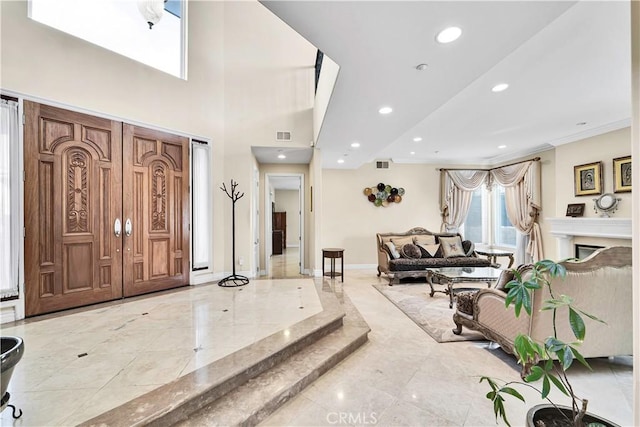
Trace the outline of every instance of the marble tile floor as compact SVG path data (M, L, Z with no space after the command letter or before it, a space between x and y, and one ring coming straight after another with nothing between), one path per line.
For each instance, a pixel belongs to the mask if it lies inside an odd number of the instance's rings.
M25 354L14 370L9 387L11 402L24 412L19 420L12 419L10 409L3 411L0 420L1 426L72 426L91 418L197 369L321 311L322 307L313 280L304 278L292 280L253 280L244 287L224 288L211 284L185 288L32 319L12 325L2 325L2 335L19 335L25 340Z
M491 426L496 424L490 403L484 396L488 390L485 384L478 384L480 376L489 375L507 380L519 380L519 369L513 358L486 342L463 342L438 344L370 285L386 281L376 277L374 270L346 270L344 281L324 279L323 286L332 288L338 297L346 293L370 327L369 342L292 399L263 422L263 426L377 425L382 426ZM203 345L197 353L190 347L200 340L197 327L185 341L175 339L175 334L165 334L167 327L187 330L193 319L185 320L172 308L179 302L163 295L143 298L132 304L119 302L112 331L101 322L109 322L101 309L90 310L95 315L91 321L88 312L61 316L58 325L49 324L27 342L25 357L18 366L20 375L12 380L12 401L26 411L23 419L13 422L9 411L2 412L1 425L43 426L76 424L157 387L153 375L145 372L160 364L173 374L198 366L200 354L208 350L212 359L216 350ZM588 375L584 369L576 369L572 377L578 393L590 399L590 410L624 426L632 424L632 367L630 358L590 360L595 372ZM260 299L260 290L285 281L265 280L265 285L258 291L256 281L245 287L256 286L252 298L242 291L228 294L227 304L207 300L203 290L207 285L189 288L195 299L182 302L185 310L200 313L197 317L213 325L230 319L223 310L255 299L254 312L249 309L235 312L237 338L226 338L240 346L248 338L240 319L272 322L282 309L277 298ZM527 398L527 405L515 400L505 402L512 425L522 425L527 409L539 401L530 391L521 390ZM116 351L112 345L118 334L132 333L144 320L149 326L140 341L132 340L128 351ZM29 325L50 321L44 320L9 328L3 327L2 333L21 335ZM76 355L90 347L94 360ZM134 362L140 353L150 353L150 357ZM34 358L31 347L47 356ZM68 357L51 357L52 350ZM291 288L292 298L303 298ZM206 343L207 333L203 332L201 342ZM558 402L567 402L553 393ZM213 291L225 290L213 285ZM440 293L434 297L448 298ZM113 382L114 388L105 390Z
M300 261L299 256L300 252L298 247L288 247L279 255L272 255L270 261L270 265L269 278L274 279L294 278L301 277L299 263Z
M372 284L386 282L368 270L347 270L344 284L331 280L337 291L346 293L370 327L369 342L332 369L262 422L262 426L496 426L491 403L484 397L488 390L486 383L479 384L480 377L486 375L510 381L519 380L519 368L514 357L507 355L498 347L487 342L468 342L437 343L373 288ZM579 395L589 399L589 410L624 426L632 425L632 357L590 359L594 372L590 373L580 366L572 367L572 383ZM542 401L529 389L519 389L527 400L526 405L515 399L506 401L507 415L512 425L524 425L527 409ZM555 390L552 395L555 402L567 404L569 400ZM437 293L435 297L448 298Z

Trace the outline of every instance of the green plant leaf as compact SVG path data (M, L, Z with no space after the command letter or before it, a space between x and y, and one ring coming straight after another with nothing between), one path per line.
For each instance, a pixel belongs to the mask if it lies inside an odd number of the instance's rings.
M541 394L541 398L544 399L547 397L550 391L550 383L549 378L546 374L543 378L543 385Z
M514 343L514 348L519 358L519 362L523 364L536 362L537 356L544 356L544 350L539 344L532 340L528 335L520 334L516 336Z
M583 341L585 337L586 327L584 322L582 318L578 312L571 307L569 307L569 321L572 331L577 340Z
M577 310L582 314L586 316L595 321L597 321L601 323L606 324L606 322L591 314L590 314L578 309L575 310Z
M579 362L590 370L592 370L591 366L588 363L585 359L574 346L570 346L569 347L573 353L574 356Z
M571 348L567 345L565 349L563 349L563 353L561 359L562 367L565 371L570 368L571 365L574 359L573 350L572 352Z
M546 341L545 342L545 346L548 352L557 353L561 350L565 348L567 344L560 340L556 338L552 337L548 337Z
M544 374L544 373L543 369L538 366L534 366L531 368L531 372L525 379L526 382L531 382L538 381Z
M517 398L523 402L525 402L525 400L524 398L518 391L511 387L503 387L500 389L500 393L501 392L508 394Z
M547 271L551 277L566 277L566 268L562 265L551 260L542 260L535 264L540 265L542 271Z
M564 394L568 396L570 395L562 383L555 375L551 374L550 373L549 378L558 389Z
M533 280L530 280L523 282L523 286L528 289L531 290L540 289L541 287L540 283L537 281Z
M573 301L571 298L567 297L563 294L560 299L553 299L545 300L541 309L542 310L551 310L566 306L570 306Z

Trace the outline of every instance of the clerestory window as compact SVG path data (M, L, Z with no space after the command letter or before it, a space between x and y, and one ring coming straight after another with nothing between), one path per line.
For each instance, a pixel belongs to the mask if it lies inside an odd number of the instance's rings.
M133 0L29 0L28 14L31 19L72 35L180 78L186 79L186 45L185 41L186 27L185 10L186 1L170 0L164 3L164 9L161 19L151 29L139 10L138 3L149 3L145 1L140 2Z

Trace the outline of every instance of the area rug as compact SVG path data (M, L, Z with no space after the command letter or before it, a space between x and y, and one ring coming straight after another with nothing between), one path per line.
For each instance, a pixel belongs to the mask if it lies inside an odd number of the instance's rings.
M477 332L463 328L462 335L455 335L451 330L456 327L452 319L455 309L449 309L449 297L441 293L436 293L433 298L429 296L430 288L425 284L413 284L388 286L384 284L373 284L374 287L435 340L440 343L446 342L487 340L484 336Z

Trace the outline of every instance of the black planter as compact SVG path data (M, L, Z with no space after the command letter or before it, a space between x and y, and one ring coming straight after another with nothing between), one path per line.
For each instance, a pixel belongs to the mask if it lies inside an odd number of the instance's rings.
M541 404L532 407L527 413L526 427L537 427L536 422L542 419L545 427L569 427L573 426L573 423L559 413L559 409L567 416L569 420L572 420L572 411L570 407L561 405L557 405L557 408L550 404ZM591 423L598 423L610 427L620 427L619 425L596 415L587 412L583 418L583 423L585 426Z

